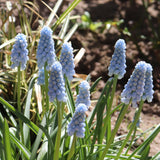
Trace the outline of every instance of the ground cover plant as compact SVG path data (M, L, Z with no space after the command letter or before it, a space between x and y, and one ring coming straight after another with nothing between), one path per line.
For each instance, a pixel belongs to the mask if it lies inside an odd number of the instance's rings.
M73 58L74 48L69 40L74 32L77 28L77 24L69 25L69 21L76 18L70 16L70 12L80 1L76 0L72 2L65 12L52 23L54 17L60 6L62 1L58 0L49 17L46 22L42 20L42 24L36 31L32 31L30 25L31 19L28 20L22 6L21 33L17 34L13 28L8 34L3 27L2 33L3 41L7 41L0 45L3 55L1 58L1 66L3 70L1 73L1 95L0 100L2 109L0 113L0 159L48 159L52 159L56 160L61 159L73 160L80 159L97 159L101 160L106 159L158 159L160 152L150 158L149 153L150 145L160 130L160 125L155 126L148 132L148 136L142 144L135 148L132 148L136 140L143 135L136 132L142 108L145 101L151 102L153 98L153 87L152 66L144 61L140 61L135 65L134 70L121 93L121 98L116 106L112 105L118 81L123 78L126 72L126 44L125 40L120 38L115 41L114 50L108 69L108 74L110 77L107 81L96 104L87 117L85 112L88 111L92 102L90 97L96 90L97 85L101 79L101 76L91 84L89 74L85 79L78 77L74 77L75 73L75 63L83 54L82 50ZM128 133L126 135L118 136L116 134L125 115L130 104L135 108L135 116ZM119 111L119 115L113 130L111 130L111 118L115 111ZM31 5L36 8L33 3L23 3L21 0L18 4L24 6ZM14 26L13 21L9 21L9 27Z

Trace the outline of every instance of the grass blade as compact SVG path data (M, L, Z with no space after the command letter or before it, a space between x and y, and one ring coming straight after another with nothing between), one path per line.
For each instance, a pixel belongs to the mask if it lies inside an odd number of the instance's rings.
M34 143L32 151L30 160L34 160L36 157L37 152L39 145L41 141L41 139L43 132L42 130L39 130L38 134ZM46 125L46 120L45 115L42 121L41 125L44 126Z
M66 76L65 75L65 79L66 91L68 100L67 101L67 105L69 112L73 115L75 109L75 105L72 92L70 86L69 82Z
M4 105L14 114L25 123L31 128L33 132L37 134L39 130L39 127L32 122L21 113L19 112L11 105L1 97L0 98L0 102ZM44 135L43 136L44 138Z
M97 78L95 82L93 84L90 89L90 93L92 93L95 89L97 85L102 78L103 77L98 77L100 78Z
M103 97L108 89L110 90L111 85L113 81L112 80L110 81L111 80L107 81L107 82L101 94L95 107L93 111L92 112L90 117L88 117L88 126L91 127L93 120L97 111L99 107Z
M60 39L63 39L65 35L69 24L69 18L70 18L70 14L67 15L67 17L65 18L65 22L63 24L62 28L61 29L59 34L59 37ZM58 46L60 43L58 43ZM60 42L60 41L59 41Z
M0 44L0 49L1 49L10 44L15 42L15 38L14 38L12 39L11 39L1 45Z
M78 28L78 24L76 24L78 23L74 24L72 28L70 30L66 35L64 38L64 42L66 42L70 39L77 29Z
M31 80L31 81L29 85L28 92L27 96L25 109L24 112L24 116L28 118L29 120L30 118L30 108L31 102L32 92L35 81L35 77L34 76ZM24 140L24 144L27 146L29 146L29 141L30 143L29 137L30 139L30 134L29 136L30 131L29 127L25 124L24 123L23 128Z
M25 158L29 160L31 155L30 151L24 146L26 145L23 145L11 132L9 135L12 142L16 144L17 148L19 148L22 152L25 157ZM9 158L8 160L10 160Z
M45 25L48 26L49 26L53 19L56 14L56 13L58 10L60 6L63 1L64 0L58 0L58 1L52 11L50 15L49 16L48 20L47 20Z
M58 27L57 26L61 24L61 23L68 14L76 7L81 0L74 0L71 5L67 8L65 12L63 12L59 19L58 19L53 27L53 31L54 30Z
M9 129L8 124L6 119L4 120L3 133L4 144L5 158L7 160L12 160L12 154L11 156L12 151L11 153L11 148L9 134Z

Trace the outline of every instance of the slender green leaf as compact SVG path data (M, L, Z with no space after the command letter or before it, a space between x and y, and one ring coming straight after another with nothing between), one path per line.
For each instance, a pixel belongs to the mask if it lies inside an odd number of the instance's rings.
M114 80L108 80L101 94L95 107L88 118L88 126L91 127L93 120L95 116L95 114L96 114L98 109L102 109L100 107L101 100L102 102L103 97L106 93L107 90L111 90L110 89L109 85L110 87L111 85L113 81Z
M47 20L45 25L48 26L50 25L58 10L60 6L63 1L64 0L58 0L53 9L52 10L52 11Z
M159 157L160 158L159 154L160 156L160 152L158 152L158 153L154 155L151 159L152 160L158 160L158 155Z
M77 29L78 28L78 24L77 23L73 25L73 26L69 31L64 38L64 42L66 42L70 39Z
M30 160L34 160L36 157L37 152L39 145L41 141L41 139L43 132L44 131L40 130L39 131L37 135L36 139L33 146ZM46 118L45 115L42 121L41 124L43 126L47 125L46 124Z
M133 157L133 154L134 156L137 151L139 155L140 154L144 151L142 150L146 150L144 149L150 144L160 131L160 124L158 125L157 126L146 140L139 146L138 146L128 158L128 160L132 159L130 158Z
M22 114L22 113L19 112L11 105L1 97L0 98L0 102L4 105L14 114L25 123L32 129L32 131L36 133L37 134L39 130L39 127L36 125ZM44 133L43 136L41 137L44 137Z
M24 144L22 144L11 132L9 135L12 142L16 144L14 145L18 146L16 147L20 149L25 157L25 158L29 160L31 155L30 151L26 148Z
M60 39L63 39L67 31L67 30L69 23L70 14L69 13L65 19L64 23L60 31L59 36ZM59 40L59 42L60 42L60 41ZM58 42L58 44L59 44L59 43Z
M55 30L60 23L61 25L61 23L68 14L76 7L81 0L74 0L71 4L66 10L67 11L63 12L59 19L57 20L53 27L53 30Z
M102 78L103 77L98 77L100 78L97 78L95 82L93 84L90 89L90 93L92 93L95 89L97 86L97 85Z
M150 149L150 148L149 144L145 149L145 151L144 149L142 153L141 154L141 159L139 160L149 160L151 158L148 157Z
M10 40L9 40L1 45L0 44L0 49L4 48L5 47L10 44L15 42L15 38L14 38Z
M46 159L47 160L48 144L48 141L46 137L45 136L43 143L42 141L42 145L40 149L40 152L38 153L37 160L45 160Z
M73 115L75 109L75 105L72 92L70 86L69 82L66 76L65 77L65 83L66 87L67 97L68 101L67 99L67 105L69 112Z
M12 160L11 143L10 145L9 129L8 124L6 119L4 119L3 134L4 145L5 157L6 160Z
M137 153L138 154L142 154L143 151L146 150L146 149L154 139L157 135L159 132L160 134L160 123L152 132L149 136L145 141L145 142L141 144L142 148L141 146L139 150Z
M35 77L34 76L31 80L30 84L29 85L28 92L27 96L25 109L24 112L24 116L29 119L30 119L30 108L31 102L32 92L35 81ZM24 142L24 144L29 147L30 137L30 133L29 135L30 131L30 130L28 126L24 123L23 126Z

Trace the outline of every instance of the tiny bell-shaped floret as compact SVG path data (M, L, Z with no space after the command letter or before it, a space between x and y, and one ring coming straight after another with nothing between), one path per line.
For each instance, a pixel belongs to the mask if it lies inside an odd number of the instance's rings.
M36 59L37 57L37 62L39 69L42 69L47 61L47 65L46 69L49 70L50 70L50 68L54 62L55 60L56 55L55 57L55 55L54 42L52 38L52 30L48 27L46 26L41 30L39 43L38 45L37 54Z
M126 50L125 52L126 46L125 41L123 39L119 39L116 43L115 46L114 55L113 53L112 57L109 68L108 67L109 72L108 75L110 76L114 75L118 75L118 79L122 79L124 75L126 72L126 56L125 54Z
M61 101L66 102L67 98L66 97L65 86L63 77L62 72L62 68L61 64L57 61L55 62L54 62L53 66L52 64L49 80L49 91L48 93L50 101L53 102L56 97L58 101Z
M11 68L15 69L14 68L19 66L20 64L21 66L21 70L24 70L26 68L26 64L29 59L28 56L27 43L26 36L23 34L19 33L15 38L16 40L14 46L13 44L13 49L10 51L12 52L11 56L11 60L13 63L11 66Z
M73 78L74 73L75 74L74 66L75 68L73 57L73 49L71 45L71 43L65 42L62 46L61 54L60 58L60 62L62 66L62 69L63 75L64 73L70 82Z
M130 78L127 83L124 87L124 89L122 93L121 94L121 101L125 103L125 104L129 104L129 103L132 98L132 103L133 107L137 107L137 102L139 102L140 101L144 91L145 80L146 68L146 63L143 61L141 61L137 63L133 72Z
M84 135L85 129L85 113L87 110L87 108L85 104L80 103L75 110L75 112L70 123L69 123L67 131L68 135L71 136L75 134L76 134L77 137L82 138L83 138L85 134Z
M40 69L39 69L38 75L37 82L38 85L44 85L45 83L45 79L44 68Z
M85 104L88 108L89 107L91 103L90 100L90 86L88 82L86 81L82 81L80 85L79 86L79 94L77 96L76 102L76 106L77 106L81 103Z
M142 99L145 101L146 100L149 102L151 102L153 98L153 92L154 94L153 85L153 81L152 70L153 70L151 65L148 63L146 63L147 71L146 69L145 79L145 83L143 95Z

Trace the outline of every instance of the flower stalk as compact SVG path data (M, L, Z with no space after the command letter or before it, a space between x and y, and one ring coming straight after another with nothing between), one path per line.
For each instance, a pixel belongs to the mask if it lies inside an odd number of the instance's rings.
M45 81L45 85L46 99L46 112L50 111L49 110L49 101L48 90L49 92L48 85L48 71L46 70L47 62L46 62L44 67Z
M21 95L20 91L21 85L21 67L19 64L18 69L18 80L17 93L17 100L18 110L21 114L21 108L20 99ZM21 119L19 119L20 132L22 141L23 144L24 142L23 128L23 127Z
M76 141L77 137L76 139L76 134L74 134L74 135L71 147L69 154L67 158L67 160L70 160L73 156L75 151Z
M106 153L107 153L110 146L113 141L116 134L123 119L127 111L129 104L128 105L124 105L121 110L121 111L117 120L114 128L108 142L107 143L101 156L99 160L103 160L105 157Z
M57 99L57 105L58 119L58 129L56 137L55 145L54 152L53 160L58 160L59 158L59 151L61 139L61 132L62 122L64 107L64 103L60 103Z
M115 160L119 160L118 159L120 156L123 150L123 149L128 141L134 129L135 128L140 116L140 112L141 113L144 101L142 100L141 99L139 106L139 108L135 116L134 122L132 124L128 134L127 135L123 143L122 143L121 147L118 152Z

